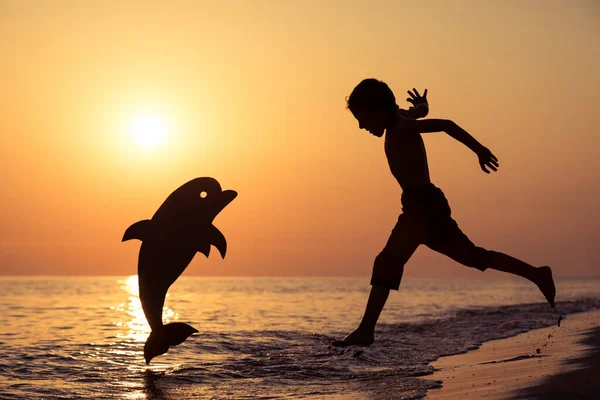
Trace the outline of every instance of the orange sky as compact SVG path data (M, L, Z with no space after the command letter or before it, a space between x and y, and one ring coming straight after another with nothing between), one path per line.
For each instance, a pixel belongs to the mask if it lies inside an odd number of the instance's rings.
M214 176L224 188L237 190L240 196L214 220L230 242L227 259L196 257L186 275L369 275L375 255L381 250L400 210L400 189L388 170L381 141L358 129L343 100L363 77L384 79L396 93L400 106L407 107L405 89L428 87L432 117L453 119L491 149L500 159L501 171L491 176L482 173L471 151L441 133L426 136L432 180L446 192L458 223L477 245L509 253L535 265L551 264L557 276L599 276L600 252L600 171L598 115L600 108L600 9L595 1L255 1L249 2L47 1L0 1L0 178L3 185L0 232L0 274L135 274L139 242L120 243L124 230L134 221L149 218L172 190L196 176ZM424 248L419 249L404 273L409 277L482 276ZM167 137L157 149L144 149L130 140L128 127L133 119L146 112L165 120Z

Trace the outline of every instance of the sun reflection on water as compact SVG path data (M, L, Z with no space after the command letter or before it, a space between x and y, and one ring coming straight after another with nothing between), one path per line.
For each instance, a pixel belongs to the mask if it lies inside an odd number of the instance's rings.
M125 279L117 281L122 290L129 294L127 306L123 302L116 307L110 307L117 311L127 313L128 317L125 321L116 321L114 325L126 328L126 330L117 334L117 337L121 339L128 339L140 343L144 343L151 331L150 327L147 322L139 297L138 279L137 275L132 275ZM174 311L167 307L163 307L163 322L168 323L179 318Z

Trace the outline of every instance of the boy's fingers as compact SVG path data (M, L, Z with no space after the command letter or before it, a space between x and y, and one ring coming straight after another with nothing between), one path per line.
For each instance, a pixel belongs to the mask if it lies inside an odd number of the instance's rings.
M485 173L489 174L489 171L485 168L485 164L481 164L481 168Z
M497 157L492 154L490 156L494 161L498 162L498 161Z
M413 99L417 98L416 97L409 89L407 92L411 97Z
M494 165L490 163L491 164L487 165L488 167L494 171L497 171L496 165L495 167Z
M499 165L499 163L497 161L491 160L490 162L491 164L496 166L497 168Z
M413 90L417 96L417 97L421 97L419 93L416 88L413 88Z
M425 98L427 95L427 89L425 89L422 97Z

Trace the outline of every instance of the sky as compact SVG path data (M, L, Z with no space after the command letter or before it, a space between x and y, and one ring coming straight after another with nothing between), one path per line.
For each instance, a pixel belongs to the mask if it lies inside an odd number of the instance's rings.
M361 131L344 101L359 81L370 76L386 81L394 91L399 105L407 109L406 89L429 89L430 117L451 119L489 148L501 160L498 173L487 175L480 170L475 154L442 132L425 135L432 181L445 192L460 228L479 246L508 253L534 265L550 265L559 277L600 277L600 164L599 149L600 72L600 7L596 1L337 1L55 1L1 0L0 7L0 177L3 186L0 213L0 274L83 275L136 274L139 241L120 243L125 229L135 221L150 218L170 192L194 177L211 176L240 195L214 220L229 242L227 258L196 256L184 275L231 276L370 276L374 257L381 250L401 210L400 189L389 171L381 140ZM502 273L473 271L421 246L405 268L406 278L503 277ZM136 127L163 138L155 143L135 140Z

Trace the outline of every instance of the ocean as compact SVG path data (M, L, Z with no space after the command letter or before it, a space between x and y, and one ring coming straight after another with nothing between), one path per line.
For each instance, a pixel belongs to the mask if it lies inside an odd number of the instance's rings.
M314 399L421 399L429 389L440 384L421 378L433 371L429 363L441 356L474 349L485 341L511 336L540 327L556 325L561 312L568 324L568 314L600 308L600 279L557 279L557 309L551 309L535 286L525 280L445 279L404 279L400 291L392 293L380 319L374 345L367 348L333 348L330 343L345 336L359 324L370 289L368 278L250 278L182 277L170 288L163 314L164 320L188 323L201 331L146 366L143 357L143 345L149 333L137 294L137 276L105 276L101 277L0 277L0 399L270 399L291 398ZM532 353L544 344L531 343Z

